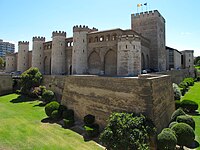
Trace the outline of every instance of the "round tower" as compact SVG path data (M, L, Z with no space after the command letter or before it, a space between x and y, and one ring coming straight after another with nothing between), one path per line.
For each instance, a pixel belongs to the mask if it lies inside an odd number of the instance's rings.
M118 38L118 42L117 59L117 75L120 76L136 76L140 74L141 74L141 42L140 38L134 35L123 35L119 37Z
M44 65L43 60L44 54L43 45L45 41L45 38L43 37L33 37L32 41L33 41L32 57L32 67L36 67L41 71L39 72L44 73Z
M27 70L29 66L28 67L29 63L28 55L29 49L29 42L27 41L19 41L18 44L18 52L17 67L17 71L20 71L21 73Z
M91 32L89 31L91 30L87 27L89 26L83 26L79 25L81 26L74 26L73 29L73 44L72 61L72 73L75 74L86 74L87 72L88 67L87 62L87 44L87 33Z
M66 42L65 43L66 36L66 32L56 31L52 33L52 46L51 67L51 74L54 75L58 75L65 74L66 72Z

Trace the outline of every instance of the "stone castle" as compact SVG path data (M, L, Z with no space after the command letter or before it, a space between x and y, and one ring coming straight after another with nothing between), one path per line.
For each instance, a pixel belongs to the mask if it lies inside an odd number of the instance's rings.
M66 32L56 31L52 32L52 41L48 41L46 42L44 37L33 37L33 46L32 51L29 51L29 42L20 41L18 44L18 53L6 55L6 72L18 71L22 72L31 67L37 67L43 74L52 75L65 75L78 74L78 75L87 74L113 76L136 76L141 74L142 70L165 71L167 67L167 56L165 42L165 20L157 10L136 14L131 14L131 29L126 30L118 29L114 29L102 31L99 31L95 28L90 28L87 26L73 26L73 37L66 37Z

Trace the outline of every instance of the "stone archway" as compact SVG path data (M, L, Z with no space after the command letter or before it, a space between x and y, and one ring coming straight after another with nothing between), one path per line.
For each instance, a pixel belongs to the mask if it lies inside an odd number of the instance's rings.
M145 58L143 52L141 55L141 62L142 70L146 69L145 68Z
M44 59L44 74L49 75L51 74L51 58L48 58L47 55Z
M104 58L105 63L104 64L105 68L104 66L105 75L114 76L118 75L117 74L117 55L115 51L111 50L109 50L106 54Z
M88 70L89 74L96 74L94 75L100 74L101 68L101 60L99 54L95 51L91 53L88 60L88 65L89 69Z

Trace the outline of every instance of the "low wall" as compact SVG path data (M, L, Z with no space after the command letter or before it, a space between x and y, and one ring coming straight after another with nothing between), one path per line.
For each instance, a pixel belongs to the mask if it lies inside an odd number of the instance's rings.
M8 75L0 74L0 95L3 95L7 94L12 93L13 87L12 88L13 84L13 81L11 75Z
M88 114L91 114L95 116L97 121L100 125L105 126L109 117L112 112L130 112L143 113L148 116L153 120L159 131L169 123L171 115L175 109L175 106L173 98L172 85L170 77L165 75L156 75L159 77L146 76L142 76L138 78L116 78L108 77L86 76L67 76L65 79L65 84L61 103L69 108L73 109L75 111L75 115L79 120L83 120L83 117Z
M57 76L51 75L43 75L43 78L42 85L46 86L47 89L52 90L55 94L58 101L60 101L62 97L63 90L65 82L65 80L66 76L62 76L56 75Z
M183 81L184 78L189 77L192 77L192 75L190 76L189 71L188 69L183 69L179 70L173 70L162 72L155 73L158 74L170 75L171 77L172 82L178 84L182 81Z

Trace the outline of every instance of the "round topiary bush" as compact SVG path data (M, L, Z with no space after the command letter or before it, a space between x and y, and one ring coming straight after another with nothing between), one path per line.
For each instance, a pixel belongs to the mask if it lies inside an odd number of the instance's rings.
M54 101L49 103L45 106L45 112L47 116L51 117L51 115L54 110L58 110L60 105L58 102Z
M95 121L95 116L94 116L90 114L89 114L84 117L84 121L85 125L90 125L94 123Z
M64 110L62 114L62 117L65 119L70 120L74 120L74 111L70 109L68 110Z
M171 122L177 121L176 120L176 118L181 115L186 115L186 114L180 107L179 109L175 110L172 115L171 118Z
M182 107L184 111L191 112L195 112L198 108L198 104L196 102L189 100L184 100L182 101L181 102L181 107Z
M178 123L179 122L174 122L176 121L172 122L169 124L169 128L173 128L171 127Z
M180 89L177 84L173 83L174 99L175 100L180 100L181 98L181 93Z
M50 116L52 119L57 120L60 118L60 114L58 110L54 110L51 114L51 116Z
M63 119L64 127L65 128L71 128L74 124L74 120Z
M179 123L177 124L173 126L172 125L172 129L175 133L177 138L177 144L183 148L183 146L191 145L195 138L195 134L193 129L192 128L192 127L185 123Z
M169 128L164 128L166 129L163 129L161 133L157 136L157 145L159 150L170 150L175 149L177 143L177 139L175 135L175 132Z
M67 110L67 107L63 105L60 105L59 107L59 111L62 116L63 112Z
M182 116L178 116L176 120L178 123L185 123L189 125L195 130L195 122L193 118L187 115L180 115Z
M47 103L52 101L54 98L54 92L50 90L45 90L43 94L42 95L42 100L43 98L44 102L48 102Z

